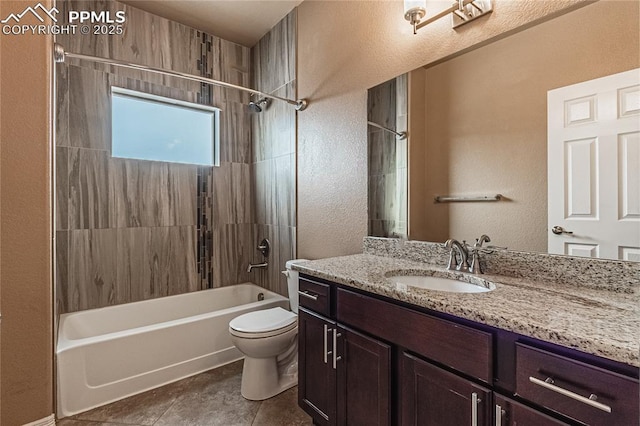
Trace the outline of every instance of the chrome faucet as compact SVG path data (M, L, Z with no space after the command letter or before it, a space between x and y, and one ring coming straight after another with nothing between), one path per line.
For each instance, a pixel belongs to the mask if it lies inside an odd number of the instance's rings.
M466 246L466 242L465 245L454 239L449 239L444 243L444 247L450 250L450 255L447 270L454 270L459 271L468 272L470 268L468 262L468 252ZM458 262L456 252L460 258L460 262Z
M262 262L264 263L254 264L249 264L247 269L247 273L249 273L253 270L252 269L262 268L266 268L268 267L268 263L266 262Z
M476 239L476 243L474 245L471 249L472 259L469 271L474 274L483 274L483 271L480 262L479 254L481 250L483 242L491 242L491 239L487 235L483 234L480 238Z

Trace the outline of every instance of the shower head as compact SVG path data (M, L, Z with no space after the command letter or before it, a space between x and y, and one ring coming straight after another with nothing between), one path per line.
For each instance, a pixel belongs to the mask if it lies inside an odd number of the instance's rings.
M267 98L263 98L256 101L250 101L248 106L251 111L256 112L262 112L264 108L268 105L269 101Z

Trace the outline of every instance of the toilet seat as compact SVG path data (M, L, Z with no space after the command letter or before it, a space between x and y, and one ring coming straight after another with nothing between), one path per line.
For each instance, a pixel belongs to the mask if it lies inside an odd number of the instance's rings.
M247 313L239 316L230 321L229 326L230 333L238 337L251 338L262 338L274 336L287 332L293 329L297 326L297 315L280 307L274 308Z

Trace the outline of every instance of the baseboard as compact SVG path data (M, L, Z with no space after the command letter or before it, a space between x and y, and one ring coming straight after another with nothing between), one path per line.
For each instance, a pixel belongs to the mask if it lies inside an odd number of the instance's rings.
M39 420L23 425L24 426L55 426L56 422L55 421L55 416L56 415L52 414L51 415Z

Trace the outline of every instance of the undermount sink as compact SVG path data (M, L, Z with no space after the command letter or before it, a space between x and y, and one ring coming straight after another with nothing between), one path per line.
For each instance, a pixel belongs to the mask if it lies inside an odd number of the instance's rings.
M401 287L403 285L437 291L451 292L456 293L478 293L491 291L495 289L495 284L482 280L482 284L471 283L443 277L435 276L409 275L394 275L387 278Z

